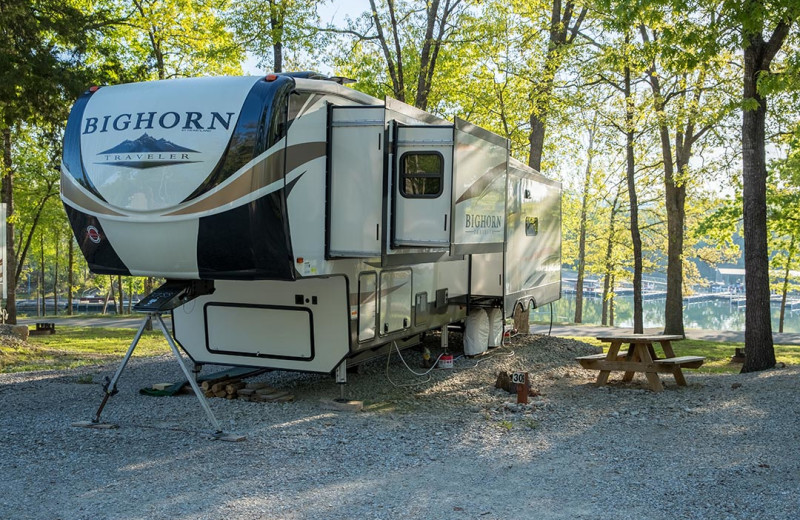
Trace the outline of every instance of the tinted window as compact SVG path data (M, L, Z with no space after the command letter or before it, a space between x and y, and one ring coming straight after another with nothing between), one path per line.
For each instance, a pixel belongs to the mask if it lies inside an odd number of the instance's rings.
M412 198L438 197L442 193L443 175L443 157L437 152L404 153L400 161L400 190L403 197Z

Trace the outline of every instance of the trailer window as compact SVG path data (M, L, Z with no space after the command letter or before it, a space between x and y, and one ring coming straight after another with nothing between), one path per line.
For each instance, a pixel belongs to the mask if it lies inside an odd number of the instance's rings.
M436 198L442 193L443 177L443 156L437 152L410 152L402 155L400 161L400 193L407 198Z

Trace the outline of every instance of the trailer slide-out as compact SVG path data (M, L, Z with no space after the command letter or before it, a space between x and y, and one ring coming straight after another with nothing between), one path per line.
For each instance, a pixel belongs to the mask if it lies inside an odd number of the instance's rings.
M508 140L458 118L452 123L395 100L379 100L311 72L250 77L175 79L88 89L74 104L65 133L60 194L75 235L93 273L162 277L169 283L140 304L142 309L171 309L174 341L197 364L237 365L324 373L378 354L381 347L413 337L424 331L464 321L468 313L492 306L510 317L516 307L540 306L561 297L561 186L509 157Z

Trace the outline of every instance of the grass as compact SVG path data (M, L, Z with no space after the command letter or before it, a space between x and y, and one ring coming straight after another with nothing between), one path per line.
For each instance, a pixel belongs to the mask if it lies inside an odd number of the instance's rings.
M136 331L132 329L93 327L58 326L56 335L30 336L27 342L9 341L0 341L0 371L5 373L41 370L56 370L121 361L134 336ZM143 334L134 353L135 358L169 353L169 347L159 331L151 331Z
M745 344L734 342L717 342L689 339L671 343L677 356L702 356L706 358L705 364L696 371L703 373L738 373L741 369L741 364L729 362L736 348L743 348ZM776 361L788 365L800 365L800 346L794 345L775 345ZM593 337L570 337L573 339L594 345L603 348L603 352L607 352L609 344L599 341ZM656 346L657 354L660 349Z
M120 361L136 332L132 329L97 327L83 327L59 325L55 335L32 336L25 342L0 340L0 372L5 373L52 369L57 370ZM741 364L729 363L736 347L743 348L742 343L684 340L672 343L677 356L691 355L704 356L707 362L697 371L708 373L733 373L741 370ZM139 357L159 355L169 352L169 347L159 331L144 333L133 355ZM800 365L800 346L775 345L777 362L789 365ZM600 342L593 337L572 337L578 340L606 349L609 344Z

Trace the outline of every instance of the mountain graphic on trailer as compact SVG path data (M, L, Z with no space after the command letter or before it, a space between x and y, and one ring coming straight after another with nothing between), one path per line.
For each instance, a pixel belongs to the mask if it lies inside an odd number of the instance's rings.
M126 140L119 144L105 151L99 153L98 155L143 152L190 152L197 153L197 151L180 146L165 139L156 139L145 133L134 141Z
M156 139L146 133L134 140L126 140L107 150L98 153L97 156L107 156L105 161L97 164L115 165L141 169L179 164L185 164L197 162L189 160L186 154L200 152L176 144L163 138ZM113 154L115 160L108 161ZM179 152L182 155L176 156Z

